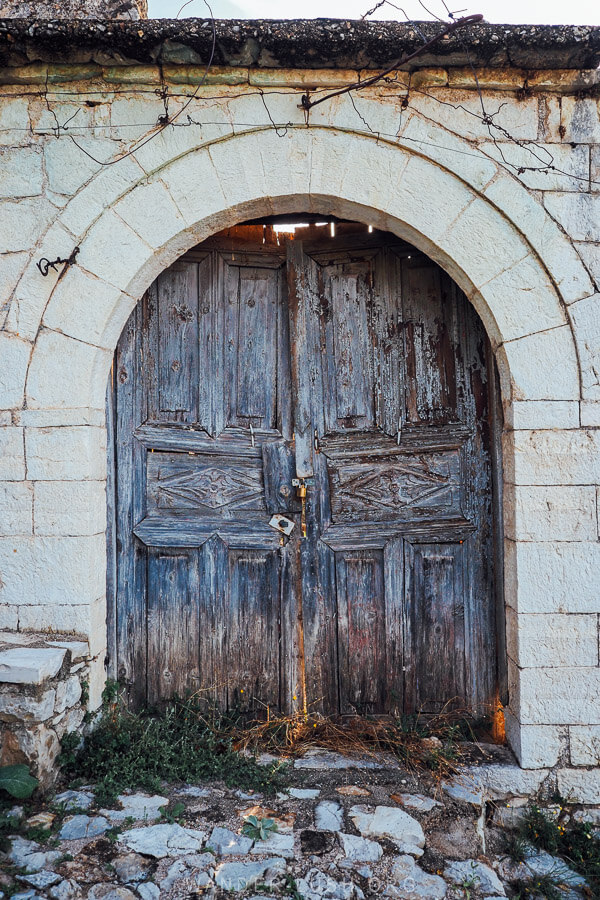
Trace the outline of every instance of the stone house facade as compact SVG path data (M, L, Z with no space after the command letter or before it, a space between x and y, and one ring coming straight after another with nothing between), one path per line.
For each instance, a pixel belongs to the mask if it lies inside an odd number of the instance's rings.
M47 693L83 670L92 710L100 704L107 651L106 387L117 342L137 302L162 271L201 241L242 221L303 213L364 223L402 238L441 266L467 296L483 323L496 359L502 404L503 651L509 691L504 713L508 740L523 768L556 769L561 793L600 803L600 552L598 514L600 472L600 28L471 25L369 87L339 93L307 110L301 98L323 98L385 69L441 26L358 22L217 22L214 46L211 21L32 20L13 18L0 21L0 616L4 647L0 652L0 716L4 723L4 760L14 760L21 753L48 768L56 752L64 711L51 704ZM47 750L31 749L25 734L36 733ZM81 697L71 684L72 709L81 710ZM83 711L73 713L68 728L80 727ZM57 261L44 275L38 263Z

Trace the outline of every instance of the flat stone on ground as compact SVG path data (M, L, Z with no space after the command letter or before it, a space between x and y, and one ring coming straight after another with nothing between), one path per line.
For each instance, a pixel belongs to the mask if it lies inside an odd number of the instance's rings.
M460 775L448 781L442 782L442 787L445 793L452 798L460 802L471 804L477 806L481 806L483 799L483 791L480 783L472 777Z
M144 882L136 886L137 892L142 899L143 900L159 900L160 894L160 890L158 886L151 882Z
M206 836L204 832L184 828L177 824L160 824L140 828L129 831L119 836L118 840L127 844L130 849L147 856L152 856L159 859L168 856L175 857L198 852Z
M343 809L341 805L334 801L322 801L315 807L315 826L317 830L326 831L339 831L343 826Z
M149 861L140 854L133 853L129 853L117 857L112 860L112 865L118 880L122 883L134 883L143 881L148 877L149 869Z
M270 858L266 860L251 862L237 862L223 863L217 868L215 878L217 886L229 891L242 891L255 885L266 878L271 874L282 873L286 871L286 864L284 859L278 858Z
M381 845L374 841L358 836L340 832L338 836L347 859L359 862L373 862L378 860L384 854Z
M362 836L384 837L394 842L401 852L418 856L422 855L422 849L425 845L425 837L422 827L419 822L407 813L396 808L380 806L376 807L374 812L369 812L366 806L355 806L350 809L350 816Z
M391 875L393 882L385 891L385 896L395 898L399 900L442 900L446 895L447 885L441 877L424 872L408 854L398 857L393 867Z
M291 834L284 834L277 832L271 832L265 841L256 841L253 847L250 851L252 855L277 855L288 859L294 857L294 836Z
M408 809L412 809L418 812L429 812L437 806L442 806L439 802L429 797L423 795L417 794L400 793L391 795L391 799Z
M236 833L226 828L220 827L215 827L212 832L208 841L208 846L213 849L219 856L230 855L246 855L250 850L253 844L253 839Z
M88 893L88 900L136 900L135 894L127 888L107 883L94 885Z
M110 825L106 818L99 816L91 817L80 813L65 820L59 833L60 840L75 840L93 837L103 834L109 829Z
M350 757L343 754L330 751L314 749L307 751L305 755L295 760L294 765L295 769L341 770L354 768L367 770L387 768L398 768L399 764L395 758L381 754L374 758L356 757Z
M505 896L505 890L500 880L494 870L477 860L472 859L463 861L455 861L445 868L444 877L455 884L460 885L471 882L474 889L487 896Z
M16 875L17 879L26 883L35 888L45 889L54 885L61 880L61 876L51 871L42 870L36 873L25 875Z
M85 791L67 790L55 796L55 802L64 806L67 810L76 809L88 809L91 805L94 799L93 793Z
M143 794L135 794L131 795L121 795L117 798L121 805L121 809L103 809L99 812L112 822L117 822L122 821L127 818L132 818L136 820L142 820L155 821L161 817L161 807L166 807L169 801L167 798L156 795L150 797Z
M20 837L15 837L11 839L12 843L10 851L8 855L11 860L17 867L21 867L31 872L41 871L58 860L63 855L58 851L42 851L39 844Z
M296 799L316 799L320 794L320 789L312 789L290 788L288 792L290 796Z

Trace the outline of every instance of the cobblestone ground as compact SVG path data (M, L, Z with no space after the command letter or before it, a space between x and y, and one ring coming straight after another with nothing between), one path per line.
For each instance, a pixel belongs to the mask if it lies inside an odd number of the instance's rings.
M55 847L13 835L0 875L0 896L20 900L47 898L54 900L155 900L165 898L283 898L311 900L379 897L434 900L438 898L557 897L572 900L595 896L583 879L559 859L524 843L519 863L506 852L533 792L550 814L566 814L550 802L550 785L534 773L519 770L504 749L488 747L485 765L468 767L450 780L439 782L433 776L411 773L383 756L353 759L323 750L312 750L292 765L286 789L272 798L215 785L165 785L160 797L134 793L120 795L117 810L96 807L92 786L59 792L25 827L49 826L64 809ZM261 836L243 834L245 820L272 818L278 827ZM599 810L572 807L567 815L600 824ZM549 875L557 893L533 886L547 883Z

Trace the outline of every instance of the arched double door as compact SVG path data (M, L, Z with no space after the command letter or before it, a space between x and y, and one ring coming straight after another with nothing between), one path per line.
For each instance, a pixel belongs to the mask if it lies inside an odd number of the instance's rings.
M391 235L338 223L334 233L315 224L289 237L261 225L239 226L204 242L160 275L131 316L118 345L113 372L115 487L115 570L111 662L114 674L129 684L133 703L154 702L196 691L225 707L312 708L329 714L437 711L452 702L480 712L493 700L497 689L497 644L493 472L494 365L484 330L473 308L449 277L426 257ZM289 536L276 529L271 517L280 515L295 525Z

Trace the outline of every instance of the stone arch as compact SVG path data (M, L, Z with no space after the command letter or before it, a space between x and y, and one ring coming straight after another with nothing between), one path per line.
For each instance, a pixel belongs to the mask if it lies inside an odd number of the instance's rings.
M255 130L220 140L171 160L108 205L80 241L81 251L75 264L56 285L46 305L27 374L26 399L29 409L102 407L104 378L118 337L136 301L155 277L179 255L215 231L247 218L276 213L307 211L339 215L376 225L412 242L447 270L476 307L498 357L504 401L578 401L581 392L576 348L565 304L544 261L513 222L486 195L503 176L495 167L483 194L439 164L391 143L347 131L293 128L282 139L272 130ZM63 378L47 378L48 359L67 352L72 360L71 372ZM534 354L541 364L533 374L528 362ZM559 357L564 362L560 369L543 363ZM61 218L69 222L69 205Z

